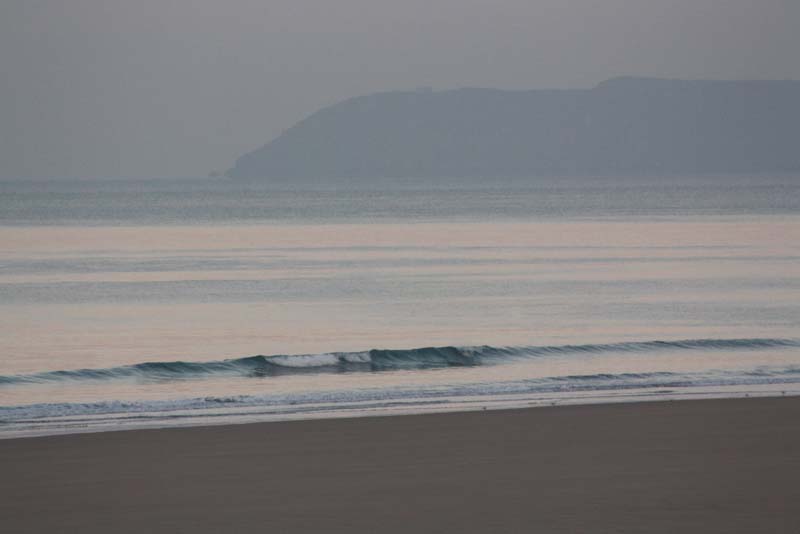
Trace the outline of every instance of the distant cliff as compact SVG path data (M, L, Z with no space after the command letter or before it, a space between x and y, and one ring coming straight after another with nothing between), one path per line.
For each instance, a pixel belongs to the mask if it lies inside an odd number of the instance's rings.
M232 178L266 179L280 183L322 183L374 178L478 178L597 174L684 174L800 171L800 81L689 81L618 77L587 90L554 90L508 91L488 89L463 89L437 92L431 91L388 92L353 98L315 112L260 149L242 156L227 174Z

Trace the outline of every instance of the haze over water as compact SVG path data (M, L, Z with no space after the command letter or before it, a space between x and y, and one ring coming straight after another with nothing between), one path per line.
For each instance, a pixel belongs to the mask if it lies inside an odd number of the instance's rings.
M790 176L645 179L566 179L498 187L424 188L420 186L280 191L261 185L195 180L1 182L0 191L0 435L336 415L671 397L800 393L800 179Z

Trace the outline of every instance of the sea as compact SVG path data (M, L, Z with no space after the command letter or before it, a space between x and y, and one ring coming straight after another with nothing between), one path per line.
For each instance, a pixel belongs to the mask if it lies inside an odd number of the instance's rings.
M800 394L800 176L625 177L557 177L500 184L492 179L467 185L433 186L424 181L292 188L218 179L8 180L0 182L0 438L143 428L604 403Z

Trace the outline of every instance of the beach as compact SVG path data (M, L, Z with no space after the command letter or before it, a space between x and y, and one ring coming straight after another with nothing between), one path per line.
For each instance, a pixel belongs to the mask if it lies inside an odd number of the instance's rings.
M800 531L800 448L800 397L785 397L575 406L386 417L375 417L97 433L0 440L0 515L5 533L46 532L463 532L514 532L787 533Z

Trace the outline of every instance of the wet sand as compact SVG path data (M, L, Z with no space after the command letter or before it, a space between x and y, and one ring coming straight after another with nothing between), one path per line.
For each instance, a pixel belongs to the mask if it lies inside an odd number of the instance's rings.
M0 440L0 531L7 534L26 532L136 533L145 532L215 533L219 532L476 533L798 533L800 525L800 398L713 400L568 407L430 415L310 421L180 429L147 430L8 440Z

